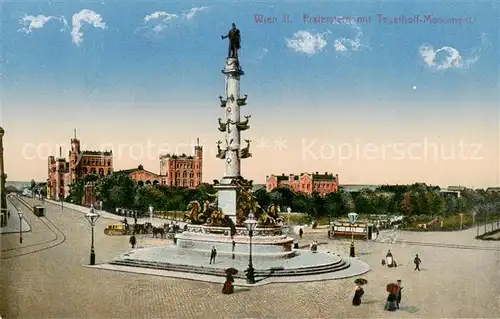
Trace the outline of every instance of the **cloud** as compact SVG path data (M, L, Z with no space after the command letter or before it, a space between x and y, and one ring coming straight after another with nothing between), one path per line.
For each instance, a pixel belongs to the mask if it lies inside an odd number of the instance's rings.
M88 9L84 9L79 12L72 15L72 29L71 34L73 43L79 45L83 40L83 32L81 32L82 23L86 23L91 25L95 28L106 29L106 25L102 18L100 14Z
M316 54L322 51L327 44L325 37L327 33L311 33L305 30L299 30L293 34L292 38L286 38L286 43L287 47L297 52L312 55Z
M65 17L62 17L60 18L62 23L63 23L63 28L60 29L60 31L64 31L66 27L67 29L69 25L68 26L68 22Z
M192 7L189 11L178 13L170 13L166 11L157 11L145 16L144 19L145 27L147 28L151 27L152 32L158 33L166 29L173 20L192 20L199 12L203 11L209 7L203 6L201 7Z
M39 16L25 15L25 16L21 18L21 19L19 23L24 26L17 31L22 32L28 34L32 33L34 29L40 29L44 27L47 23L53 20L57 20L62 21L61 18L53 16L37 15Z
M201 7L194 7L188 12L183 14L183 17L188 20L190 20L198 13L208 8L209 7L203 6Z
M328 30L322 33L312 33L306 30L302 30L295 33L291 39L287 38L286 41L287 47L297 52L313 55L325 51L329 41L326 39L332 36L332 31ZM363 33L361 29L356 23L352 22L349 25L356 30L356 36L352 38L343 37L335 39L332 43L334 51L346 53L354 51L359 51L368 46L361 43Z
M437 71L443 71L449 69L468 69L479 60L480 56L484 49L489 45L485 34L481 34L480 38L481 40L481 45L477 48L473 50L475 52L468 58L464 58L456 48L449 46L444 46L438 49L436 49L429 45L420 45L419 52L425 65L431 69Z
M259 60L263 59L266 56L269 51L267 48L263 48L258 52L257 59Z
M178 17L176 14L172 14L164 11L157 11L149 15L146 15L144 19L144 22L148 22L151 20L155 20L161 18L163 19L161 20L169 20L174 19Z
M336 39L333 44L335 50L341 52L355 51L359 51L364 45L361 44L361 39L363 35L363 33L360 27L355 23L351 23L351 26L357 30L357 31L356 35L354 39L344 37Z

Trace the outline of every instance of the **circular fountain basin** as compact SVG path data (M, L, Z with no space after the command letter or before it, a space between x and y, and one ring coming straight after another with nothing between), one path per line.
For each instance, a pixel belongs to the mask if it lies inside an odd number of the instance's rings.
M204 252L210 252L214 246L219 256L224 255L234 256L237 258L247 258L250 250L250 238L246 233L245 228L236 228L236 235L231 237L229 227L216 227L199 225L189 225L188 230L175 236L176 245L179 249L183 249ZM293 257L297 254L292 250L293 239L285 235L281 234L281 228L265 228L261 229L257 228L254 232L255 235L251 238L252 244L252 255L257 259L280 259Z

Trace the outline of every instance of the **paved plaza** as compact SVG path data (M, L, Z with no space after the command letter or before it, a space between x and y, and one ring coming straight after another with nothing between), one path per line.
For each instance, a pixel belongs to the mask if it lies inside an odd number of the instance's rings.
M237 287L234 295L221 295L223 277L218 284L81 267L89 262L90 227L81 213L46 202L46 214L55 226L48 226L31 213L24 214L33 231L25 234L24 246L48 241L61 231L53 248L38 251L32 247L25 248L29 253L16 257L15 248L19 247L18 234L2 234L1 284L3 291L0 301L0 316L7 318L238 318L439 318L495 318L499 312L500 285L499 276L499 242L474 240L476 229L459 232L433 233L381 232L381 239L388 238L387 242L356 242L357 250L361 258L372 267L372 271L363 276L369 281L360 307L352 307L351 302L355 286L352 278L320 282L284 284L272 284L250 288ZM129 250L128 236L105 236L104 231L105 225L116 221L101 218L96 227L96 250L98 263L106 262ZM404 293L400 311L392 313L383 310L386 297L385 284L402 278ZM345 255L349 248L349 242L329 240L327 245L320 245L319 249ZM379 264L389 248L400 267L390 269ZM139 238L139 247L171 242L167 240ZM300 244L306 244L313 239L326 243L326 234L306 235ZM423 261L420 272L414 271L412 260L417 252ZM33 204L40 201L27 199Z

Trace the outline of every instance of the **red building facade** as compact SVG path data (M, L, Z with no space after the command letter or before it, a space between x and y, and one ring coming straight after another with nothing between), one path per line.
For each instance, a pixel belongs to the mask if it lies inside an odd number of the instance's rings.
M339 188L338 174L333 174L326 172L323 174L315 173L302 173L298 175L291 174L287 175L283 174L266 176L266 187L268 192L280 187L289 187L294 191L308 194L312 194L313 192L317 192L323 195L334 192L337 192Z
M68 196L70 190L70 186L78 181L88 174L94 174L103 177L107 175L111 175L113 171L113 158L112 151L89 151L80 149L80 141L76 136L76 129L75 135L71 142L71 149L69 152L69 161L62 157L62 153L61 148L58 159L50 155L48 159L47 199L60 200Z
M129 176L133 180L137 182L139 186L150 185L155 185L159 184L166 185L166 180L160 176L152 172L145 170L143 166L140 164L137 168L117 171L116 174L125 174Z
M175 187L184 187L195 188L202 182L203 162L203 148L199 144L199 139L198 144L194 148L194 156L189 156L185 154L180 155L172 154L168 154L160 156L160 184Z

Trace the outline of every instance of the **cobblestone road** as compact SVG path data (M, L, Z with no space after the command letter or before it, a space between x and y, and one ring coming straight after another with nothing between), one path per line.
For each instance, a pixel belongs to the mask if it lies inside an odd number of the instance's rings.
M68 237L64 243L52 249L16 258L2 259L0 279L3 290L0 302L0 314L6 318L245 318L367 318L381 317L404 318L472 317L495 318L499 312L499 255L498 251L466 250L430 247L421 247L375 243L357 243L360 256L372 266L373 271L365 276L369 281L361 307L351 307L351 300L354 287L353 279L311 283L291 284L276 284L248 289L238 289L234 295L221 295L221 285L85 268L80 265L88 263L90 229L81 213L47 203L47 215ZM103 231L109 220L102 219L96 228L97 263L109 260L128 249L128 236L104 236ZM471 234L466 231L458 233L431 233L407 234L413 240L435 242L434 238L447 242L471 243L498 248L497 242L481 242L470 239ZM383 312L383 307L386 296L385 283L401 278L405 287L401 311L394 313ZM25 214L34 231L26 234L26 244L44 240L52 235L47 228L31 214ZM400 267L393 269L381 266L380 261L390 247ZM322 249L343 252L349 247L344 241L319 247ZM418 252L423 261L421 272L413 272L412 256ZM14 235L3 235L2 250L5 245L15 248L18 237ZM397 239L403 239L407 235L403 233Z

